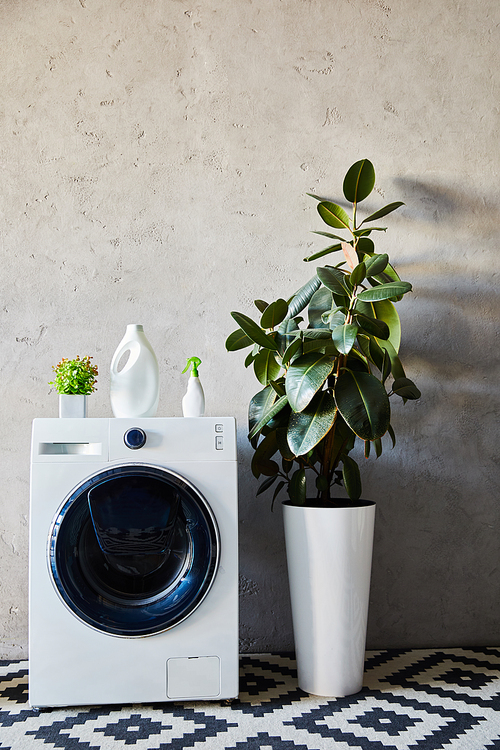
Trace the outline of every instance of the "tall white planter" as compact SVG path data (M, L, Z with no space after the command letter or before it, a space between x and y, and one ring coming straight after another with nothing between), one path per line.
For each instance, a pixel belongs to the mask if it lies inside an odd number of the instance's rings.
M375 513L375 504L361 501L359 507L326 508L283 505L286 548L299 687L306 692L320 696L340 697L358 692L362 689Z

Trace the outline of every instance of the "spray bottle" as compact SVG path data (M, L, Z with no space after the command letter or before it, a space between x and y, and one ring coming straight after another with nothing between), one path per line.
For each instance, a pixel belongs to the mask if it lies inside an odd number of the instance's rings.
M184 417L203 417L205 409L205 403L204 392L198 374L198 366L201 364L201 360L195 356L187 359L187 364L185 368L182 372L185 373L192 366L191 372L186 393L182 400L182 409Z

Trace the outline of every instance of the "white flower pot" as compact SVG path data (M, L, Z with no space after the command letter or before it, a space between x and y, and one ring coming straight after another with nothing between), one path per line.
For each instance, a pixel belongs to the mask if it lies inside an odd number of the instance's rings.
M327 508L283 505L286 548L299 687L307 693L336 698L361 691L363 678L375 511L375 504L361 501L358 507Z
M87 417L87 396L85 395L59 394L59 417L66 418L82 418Z

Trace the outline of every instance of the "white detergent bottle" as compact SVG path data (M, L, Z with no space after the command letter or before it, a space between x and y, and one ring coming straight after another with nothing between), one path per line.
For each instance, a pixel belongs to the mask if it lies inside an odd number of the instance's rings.
M159 370L157 358L143 330L143 325L135 324L127 325L125 335L115 352L113 356L110 368L110 397L112 410L115 417L119 418L154 417L157 411L159 399ZM122 361L128 352L128 360Z
M199 377L197 368L201 364L201 360L197 357L192 357L187 359L187 364L183 372L185 374L192 364L192 370L188 381L188 385L186 393L182 400L182 409L184 417L203 417L205 409L205 401L204 392Z

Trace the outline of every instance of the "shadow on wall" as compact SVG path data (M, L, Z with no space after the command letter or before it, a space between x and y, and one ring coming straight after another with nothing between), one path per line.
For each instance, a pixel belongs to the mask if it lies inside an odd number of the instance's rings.
M498 221L500 217L500 209L497 202L488 200L486 196L479 196L440 184L404 177L393 180L400 193L411 196L411 202L408 200L404 215L417 221L430 221L442 223L451 219L457 219L456 227L465 226L472 228L472 223L475 232L491 238L492 233L498 226ZM410 206L416 206L420 203L424 211L411 210Z
M368 643L372 646L478 645L495 644L500 613L500 579L497 562L500 556L500 542L497 529L500 523L498 454L500 415L500 402L498 384L500 299L496 278L499 238L499 207L491 201L434 184L402 179L398 181L409 206L423 205L425 210L410 215L411 246L420 246L418 257L408 253L396 266L401 275L413 282L414 294L400 306L403 328L402 358L409 374L422 391L422 400L394 411L393 424L399 440L395 449L385 451L381 462L366 467L366 486L372 486L377 494L378 512Z
M415 193L411 201L412 206L419 200L431 209L415 218L416 226L424 220L434 225L433 248L420 253L419 260L407 259L397 266L404 276L406 270L414 285L414 294L409 306L412 314L403 316L403 342L404 358L423 391L422 404L430 403L433 409L440 404L449 418L440 422L443 433L453 424L461 438L480 440L482 432L487 441L482 455L489 456L498 438L499 395L498 389L500 297L496 276L500 238L498 231L500 224L500 208L484 199L437 186L398 179L406 194Z

